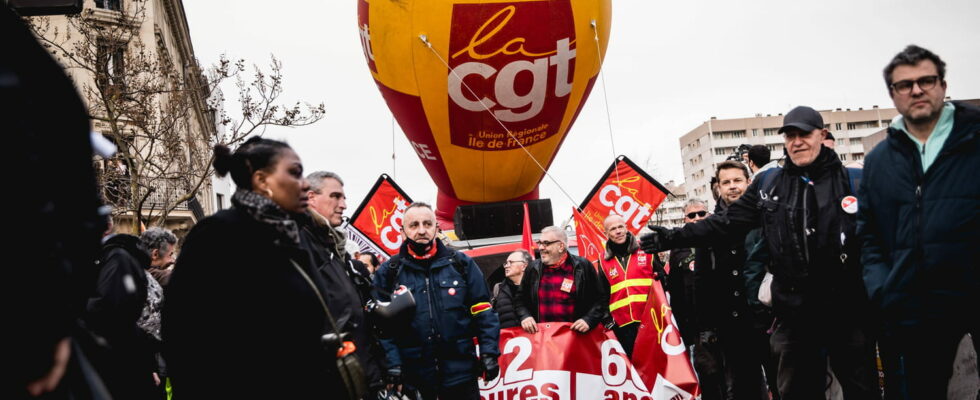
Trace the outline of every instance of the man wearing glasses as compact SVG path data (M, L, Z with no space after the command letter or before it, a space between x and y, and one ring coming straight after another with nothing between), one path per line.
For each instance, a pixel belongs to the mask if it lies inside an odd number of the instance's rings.
M725 213L714 214L699 222L671 230L658 226L650 226L652 233L641 237L641 248L648 252L674 247L713 246L747 234L751 230L761 227L769 253L769 269L773 276L771 288L774 314L777 320L771 339L772 350L778 361L778 389L782 399L822 398L827 383L826 374L828 359L846 399L880 399L874 359L874 342L870 334L870 309L862 279L860 262L861 244L855 235L857 204L854 179L859 172L843 167L836 152L820 144L827 134L821 114L810 107L800 106L787 113L781 129L787 155L784 168L770 170L757 176L741 197L729 205Z
M891 122L886 140L875 147L865 160L864 176L860 185L858 231L863 241L862 258L867 291L883 322L881 353L885 368L886 398L944 399L958 346L965 333L971 333L976 349L980 313L976 312L980 291L980 177L980 109L962 102L946 102L945 64L936 54L912 44L894 57L884 70L885 83L900 115Z
M503 266L505 275L505 279L494 286L492 303L493 309L497 312L500 323L500 328L503 329L520 326L520 322L515 309L514 298L517 292L525 271L531 260L530 254L524 250L519 250L509 254Z
M532 262L531 266L525 271L516 300L516 309L522 328L529 333L537 332L537 322L572 322L571 330L584 334L600 324L608 317L609 293L601 289L596 271L588 260L568 253L566 232L556 226L550 226L543 229L537 243L541 258Z

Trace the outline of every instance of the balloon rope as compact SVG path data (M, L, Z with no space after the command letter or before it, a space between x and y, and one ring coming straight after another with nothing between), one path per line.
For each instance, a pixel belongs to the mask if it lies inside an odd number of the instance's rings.
M513 134L502 121L500 121L486 105L483 101L478 101L485 110L507 133L530 158L537 166L559 189L572 204L577 207L576 202L549 172ZM479 98L471 88L465 82L448 64L441 56L438 52L436 52L428 40L426 35L422 34L418 36L422 42L444 65L461 83L474 98Z
M395 170L395 116L393 113L391 116L391 179L398 179L398 176Z
M614 169L616 176L617 186L622 186L622 182L619 173L618 163L613 136L613 131L611 121L611 116L609 104L607 96L607 89L602 66L603 57L600 46L596 20L592 19L590 25L594 32L594 39L598 56L596 60L596 66L599 71L601 83L602 83L604 101L610 140L614 163Z

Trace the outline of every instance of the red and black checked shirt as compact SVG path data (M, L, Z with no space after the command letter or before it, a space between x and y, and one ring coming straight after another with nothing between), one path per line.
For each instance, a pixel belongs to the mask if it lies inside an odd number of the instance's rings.
M574 281L573 268L568 261L567 253L558 264L554 266L543 265L541 279L538 290L539 322L574 322L574 295L576 289L573 284L570 292L561 291L562 284L566 279Z

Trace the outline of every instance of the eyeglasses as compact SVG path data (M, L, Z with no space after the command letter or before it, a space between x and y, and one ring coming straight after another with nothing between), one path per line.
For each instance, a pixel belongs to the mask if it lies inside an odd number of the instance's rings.
M507 260L505 263L505 264L510 265L521 264L526 262L522 260Z
M702 211L692 212L685 215L689 219L693 219L696 217L704 217L707 215L707 211L703 210Z
M547 241L540 241L542 240L536 241L536 243L538 246L544 246L546 247L556 243L557 243L561 242L559 240Z
M910 94L914 84L918 85L921 90L926 91L935 87L940 80L939 75L933 75L921 77L915 80L904 80L895 82L890 85L893 91L898 94Z

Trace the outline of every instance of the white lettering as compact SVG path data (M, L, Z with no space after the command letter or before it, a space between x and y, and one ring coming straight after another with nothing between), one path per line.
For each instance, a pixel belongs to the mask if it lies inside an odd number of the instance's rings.
M555 66L556 79L553 93L558 97L564 97L569 95L572 89L570 66L571 62L576 56L576 49L570 49L570 40L565 38L556 41L556 51L549 57L543 57L532 60L515 60L504 66L499 72L493 67L485 63L473 61L463 63L453 68L448 75L448 94L454 103L466 110L476 112L492 110L495 116L502 121L513 122L525 121L538 115L543 109L547 94L547 86L550 66ZM475 74L487 80L493 79L495 101L486 96L475 101L465 96L463 80L468 76ZM517 75L526 70L532 74L532 84L529 92L520 96L516 93L514 85ZM514 112L513 110L530 106L526 111ZM493 110L499 103L502 109Z
M546 58L539 58L532 63L524 60L520 60L509 63L501 70L495 82L495 93L499 104L509 109L495 111L494 114L501 120L507 122L523 121L536 115L542 110L546 96L546 92L548 64ZM532 87L527 94L520 96L516 94L514 86L517 74L523 71L529 71L533 74ZM517 114L511 110L523 107L529 104L532 106L526 111Z
M606 384L610 386L618 386L623 384L627 378L627 360L620 354L625 354L625 351L620 343L616 340L609 339L603 342L601 346L601 361L603 378ZM615 373L611 372L615 369Z
M415 149L418 156L422 159L437 160L437 158L432 155L432 152L427 144L423 144L417 143L413 141L409 141Z
M361 28L359 29L360 33L361 42L364 54L366 58L369 63L375 59L371 45L369 30L367 24L363 24Z
M529 368L519 369L527 361L531 355L532 350L532 345L529 339L525 337L515 337L507 341L504 348L504 354L512 353L516 348L517 354L508 366L504 376L504 383L507 384L520 381L528 380L533 377L533 369Z
M611 192L616 194L618 196L622 196L620 189L615 185L608 185L603 187L600 191L599 195L599 199L601 204L607 207L613 207L614 203L614 199L609 199L607 195Z
M570 60L576 57L576 49L569 49L569 39L565 38L557 41L557 54L550 57L550 65L556 65L556 80L554 93L556 97L563 97L569 94L572 88L572 82L569 81L569 68Z

